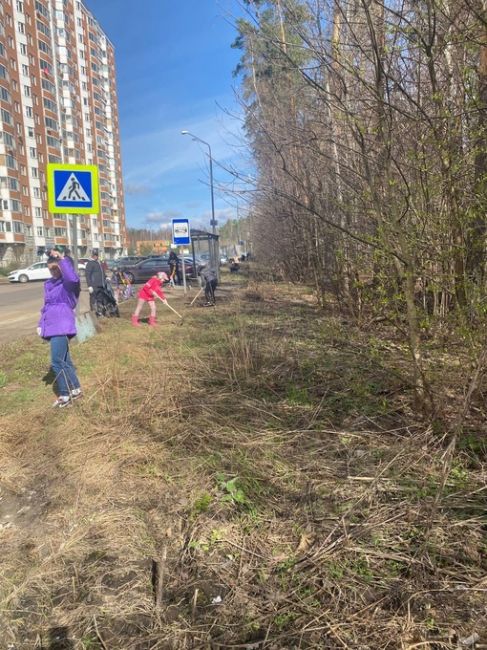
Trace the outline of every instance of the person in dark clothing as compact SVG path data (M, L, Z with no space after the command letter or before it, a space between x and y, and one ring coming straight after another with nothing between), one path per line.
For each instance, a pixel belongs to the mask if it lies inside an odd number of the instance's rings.
M106 277L104 269L98 258L98 251L94 250L92 253L91 259L87 262L85 269L85 275L89 293L90 293L90 311L96 311L96 297L98 290L106 288Z
M216 270L210 267L204 267L201 272L200 275L204 283L205 295L206 301L205 306L215 306L215 290L217 286L218 282L218 276Z
M71 252L69 248L65 247L64 252L64 258L70 262L73 268L74 270L75 268L75 266L73 257L71 256Z
M170 270L169 279L172 286L175 282L179 285L181 284L181 280L180 261L177 255L173 250L169 254L169 262Z

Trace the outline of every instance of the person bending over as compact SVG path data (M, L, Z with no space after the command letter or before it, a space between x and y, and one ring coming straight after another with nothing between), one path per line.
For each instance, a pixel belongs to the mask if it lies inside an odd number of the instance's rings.
M134 313L131 318L132 324L135 326L140 326L139 317L144 304L148 302L150 310L149 325L154 327L156 324L156 309L155 298L158 297L165 303L167 302L162 288L164 284L170 280L165 272L159 272L148 280L139 291L137 305Z

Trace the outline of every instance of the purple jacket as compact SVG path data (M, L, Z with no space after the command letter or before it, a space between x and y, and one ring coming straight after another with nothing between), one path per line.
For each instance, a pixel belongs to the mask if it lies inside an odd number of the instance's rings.
M59 265L62 275L59 279L51 278L44 283L44 303L38 325L41 329L42 338L65 335L71 337L76 335L75 316L74 312L80 293L80 280L69 260L61 258Z

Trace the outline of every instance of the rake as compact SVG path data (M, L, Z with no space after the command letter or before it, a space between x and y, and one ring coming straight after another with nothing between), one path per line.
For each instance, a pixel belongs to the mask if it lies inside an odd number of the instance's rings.
M201 287L191 302L189 306L192 306L195 302L198 297L199 297L203 290L203 287Z
M164 300L158 296L157 296L161 302L165 305L172 311L182 320L183 320L183 316L166 301L168 300Z

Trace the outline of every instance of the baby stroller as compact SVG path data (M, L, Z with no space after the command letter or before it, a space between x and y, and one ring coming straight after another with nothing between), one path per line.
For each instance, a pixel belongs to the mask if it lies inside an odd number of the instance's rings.
M119 309L110 284L105 287L100 287L96 290L95 301L95 310L98 317L102 316L109 317L120 317Z

